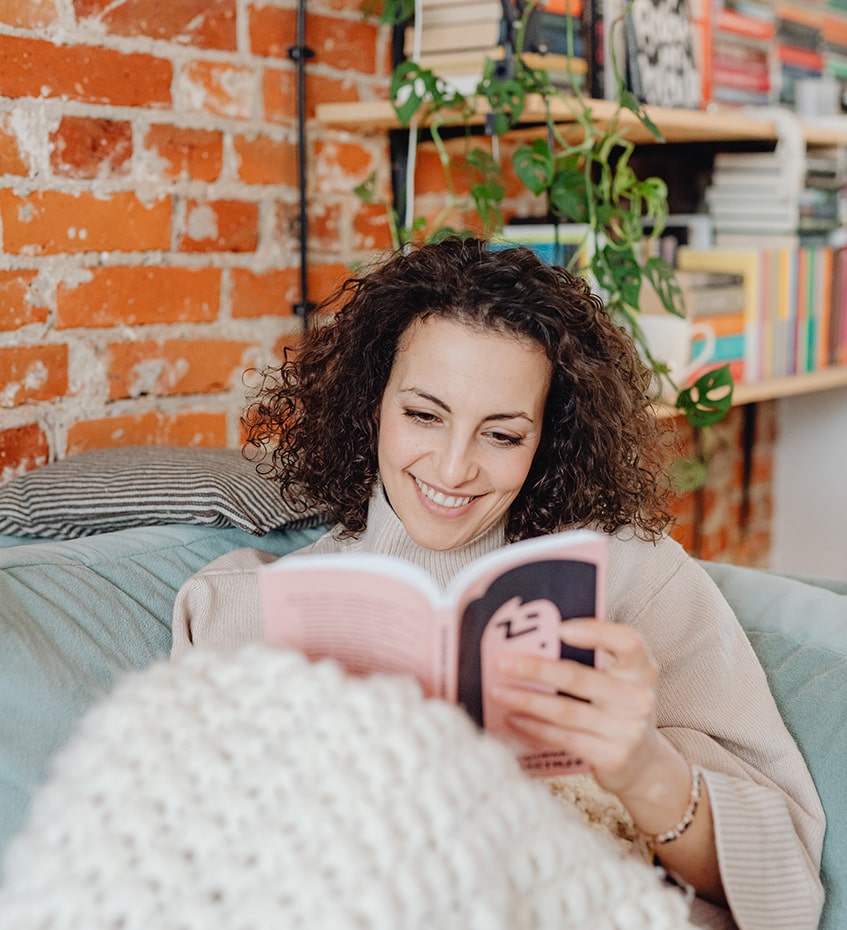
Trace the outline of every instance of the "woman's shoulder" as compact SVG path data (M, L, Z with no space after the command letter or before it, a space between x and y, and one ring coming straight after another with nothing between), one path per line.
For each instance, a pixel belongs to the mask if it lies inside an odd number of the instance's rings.
M696 601L714 611L723 612L725 607L722 596L705 570L676 540L666 535L654 540L645 539L631 532L623 532L611 536L609 550L609 598L610 610L620 609L630 616L636 615L645 610L677 609L681 601Z
M624 578L628 581L643 578L648 581L659 582L679 571L697 564L678 542L668 535L663 535L655 539L648 539L627 528L611 535L609 543L609 560L610 574Z

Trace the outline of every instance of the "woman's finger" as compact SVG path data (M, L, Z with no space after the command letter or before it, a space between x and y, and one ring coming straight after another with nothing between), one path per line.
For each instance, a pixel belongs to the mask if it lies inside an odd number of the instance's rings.
M575 729L591 732L604 731L613 738L633 731L633 724L637 730L641 721L649 722L652 718L654 706L654 696L648 689L636 688L618 682L617 696L605 695L602 701L592 701L559 692L555 694L532 689L502 685L492 689L491 696L502 706L523 716L546 720L563 729Z

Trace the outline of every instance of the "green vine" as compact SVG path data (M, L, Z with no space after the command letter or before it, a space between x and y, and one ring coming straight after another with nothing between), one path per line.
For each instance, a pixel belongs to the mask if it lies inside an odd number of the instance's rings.
M440 76L412 61L401 61L392 74L390 95L399 122L406 127L423 123L435 146L444 175L446 195L444 208L434 221L415 220L410 229L401 227L392 206L386 203L395 247L416 238L430 239L454 232L443 221L457 207L472 206L484 234L494 237L503 231L505 188L501 166L472 132L471 118L483 103L486 113L485 136L500 138L520 124L529 94L538 95L545 105L546 138L524 143L513 154L511 167L528 192L545 200L550 216L585 227L585 238L572 259L573 270L585 272L602 293L610 314L638 343L660 386L667 381L676 393L675 405L696 428L710 425L722 419L731 407L733 383L728 365L709 372L681 391L664 363L652 355L639 323L641 287L652 287L668 313L685 316L684 298L671 264L650 254L649 244L663 233L668 215L668 190L661 177L638 178L630 163L634 148L621 124L623 115L630 112L658 143L665 141L644 107L626 87L618 62L613 60L617 89L615 111L601 126L595 119L591 103L574 79L567 93L551 83L545 71L527 66L522 55L524 36L536 0L528 0L517 28L513 50L507 49L506 64L489 59L473 95L463 95ZM445 127L464 127L464 168L473 178L467 197L459 197L454 177L457 160L450 155L442 133ZM379 21L395 25L404 23L414 14L414 0L384 0ZM552 102L558 99L568 108L573 124L579 128L578 141L567 141L552 113ZM375 178L356 190L368 203L374 203ZM573 30L569 23L568 50L573 59ZM609 28L620 29L628 9Z

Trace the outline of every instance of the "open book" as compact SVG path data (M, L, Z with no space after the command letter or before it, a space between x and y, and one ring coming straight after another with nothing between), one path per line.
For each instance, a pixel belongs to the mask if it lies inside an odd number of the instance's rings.
M607 537L582 529L516 542L480 558L463 569L444 590L428 573L402 560L385 555L361 554L287 556L260 569L259 579L266 640L270 645L298 650L311 659L334 658L351 674L406 673L418 679L425 695L461 704L478 724L511 744L527 772L540 776L583 770L583 763L569 754L529 744L506 725L504 709L486 696L493 685L503 680L495 668L497 658L505 652L573 659L593 665L594 652L567 647L559 638L560 622L576 617L604 617L606 606Z

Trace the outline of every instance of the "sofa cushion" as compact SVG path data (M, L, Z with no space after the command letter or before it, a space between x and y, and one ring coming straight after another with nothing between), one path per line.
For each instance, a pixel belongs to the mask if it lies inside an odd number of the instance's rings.
M210 526L234 526L257 536L287 526L315 525L320 521L313 511L295 511L281 500L278 485L257 473L255 464L245 459L239 450L157 446L132 446L88 451L34 470L0 486L0 534L67 539L131 527L181 523Z
M826 930L843 930L847 925L847 806L844 802L845 768L847 761L847 593L838 593L841 586L834 582L814 583L756 570L714 563L703 563L736 612L760 660L786 724L801 749L812 774L828 818L822 862L822 876L827 895L821 927Z
M169 653L171 614L176 592L187 578L213 559L239 546L258 546L279 556L312 542L322 529L276 531L259 538L240 530L179 525L125 530L71 541L34 543L0 550L0 767L0 851L21 822L32 787L44 777L48 760L65 741L73 723L94 699L109 693L115 678L126 670L141 668Z

